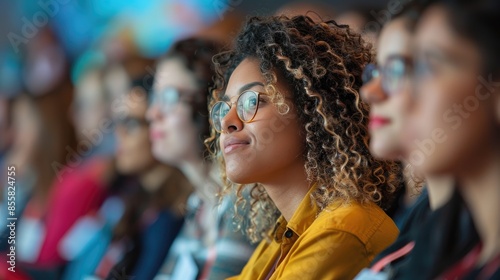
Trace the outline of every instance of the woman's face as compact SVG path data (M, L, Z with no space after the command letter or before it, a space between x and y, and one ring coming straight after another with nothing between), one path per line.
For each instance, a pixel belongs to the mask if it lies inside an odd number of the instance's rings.
M10 157L9 162L20 165L30 161L37 148L37 142L39 142L42 133L41 129L40 115L32 103L32 101L26 97L22 97L13 103L13 124L12 122L13 134L12 145L10 151Z
M258 183L263 184L277 182L291 170L296 170L297 166L304 166L304 151L305 143L304 136L292 103L292 95L284 83L279 81L276 89L283 94L290 109L286 115L279 114L277 107L272 104L265 94L261 94L258 109L253 121L246 123L242 122L237 115L234 103L242 92L246 90L253 90L259 92L265 92L264 86L265 81L259 69L259 61L247 58L241 62L231 75L226 88L225 96L232 106L229 112L222 120L222 127L224 131L220 136L219 144L225 163L227 176L232 182L241 184Z
M10 109L10 105L11 106L9 102L6 98L2 97L0 97L0 133L3 137L0 137L0 155L7 151L11 143L11 137L12 127L13 129L11 122L9 121Z
M156 163L151 152L151 144L149 138L149 131L145 116L148 104L145 92L139 88L135 88L125 96L126 113L118 121L115 131L117 139L117 167L119 171L125 174L137 174L146 171Z
M184 161L197 160L201 155L199 142L200 134L193 120L193 116L192 107L187 103L182 101L186 96L176 96L184 94L188 95L193 92L197 91L197 81L193 75L184 65L181 60L174 58L164 60L158 65L154 87L154 101L151 105L146 116L151 123L150 132L150 136L153 146L153 153L155 157L163 162L177 166Z
M453 31L448 22L448 18L444 9L439 6L433 6L426 12L417 27L416 38L416 62L415 77L416 95L409 112L410 125L404 126L407 130L406 137L408 145L407 150L407 157L412 164L427 174L438 174L445 173L455 175L465 174L475 168L482 168L481 162L493 152L497 147L499 139L498 134L499 128L500 94L495 84L486 82L491 79L481 74L481 55L477 47Z
M387 92L382 85L382 81L383 77L379 76L374 78L369 82L363 85L360 91L363 99L371 105L370 116L370 123L369 127L371 135L370 148L372 153L377 157L389 159L395 159L402 155L402 147L401 134L402 130L405 125L406 114L411 98L411 89L408 76L403 77L403 82L391 92ZM405 19L400 18L390 22L384 28L378 42L377 63L379 70L389 66L392 60L401 58L409 60L412 54L411 45L411 36Z
M108 118L108 108L104 96L105 95L103 85L99 76L99 72L95 71L91 71L81 78L81 79L76 86L74 99L72 107L73 107L73 119L78 138L86 139L84 135L98 128L103 120Z

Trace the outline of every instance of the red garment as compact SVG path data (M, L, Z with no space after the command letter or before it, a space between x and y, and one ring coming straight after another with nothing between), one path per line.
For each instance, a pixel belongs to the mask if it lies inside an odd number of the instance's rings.
M78 219L88 214L98 211L105 198L107 192L107 188L104 178L109 160L102 158L96 158L83 163L81 166L66 172L63 176L61 181L56 181L53 187L49 201L45 223L46 232L42 247L37 261L37 265L50 266L64 263L65 261L61 256L58 249L61 240Z
M30 277L29 277L20 271L20 269L16 263L16 266L14 269L15 272L12 272L7 269L11 266L7 262L8 260L5 255L2 254L0 257L0 280L30 280Z
M475 268L475 266L479 259L481 253L482 245L480 244L475 247L463 258L457 263L440 276L438 279L450 280L455 279L460 279L465 276L472 272ZM493 275L498 269L500 265L500 255L496 257L481 268L478 276L473 279L483 280L484 279L490 279Z

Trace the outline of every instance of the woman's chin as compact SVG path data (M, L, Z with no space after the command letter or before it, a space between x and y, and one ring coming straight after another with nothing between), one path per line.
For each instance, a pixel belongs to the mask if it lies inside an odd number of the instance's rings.
M226 173L227 177L232 183L239 184L252 184L256 182L253 180L251 180L250 176L248 176L247 172L243 171L237 171L233 170L229 171L227 169Z

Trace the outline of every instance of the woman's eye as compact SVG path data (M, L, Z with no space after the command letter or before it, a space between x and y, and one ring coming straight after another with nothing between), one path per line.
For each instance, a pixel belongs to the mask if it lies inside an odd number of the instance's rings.
M247 99L244 103L244 107L247 109L249 109L254 108L257 104L257 99L252 97L252 98Z
M229 113L229 109L225 108L227 109L223 109L222 112L222 117L224 117Z

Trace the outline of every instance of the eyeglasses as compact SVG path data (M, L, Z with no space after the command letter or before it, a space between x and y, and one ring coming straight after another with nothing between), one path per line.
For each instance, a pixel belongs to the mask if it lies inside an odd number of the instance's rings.
M143 118L131 117L130 116L122 119L116 120L115 121L116 127L122 127L124 128L126 133L128 134L132 133L136 131L140 128L148 125L148 122L144 119Z
M365 68L362 75L362 79L364 84L369 83L372 79L380 77L381 79L382 89L386 92L390 94L394 94L398 92L401 88L404 83L406 78L410 75L413 67L410 59L402 56L392 56L387 59L385 66L381 67L375 64L368 64Z
M168 87L152 94L150 100L150 106L154 105L158 105L161 109L162 113L169 113L178 103L183 102L191 102L195 100L196 95L197 91L193 90L183 90L176 88L172 87Z
M259 105L259 98L262 93L250 90L242 92L235 103L236 105L236 111L238 116L241 121L247 123L251 122L255 118ZM228 114L231 109L233 103L231 103L224 101L217 101L213 106L210 112L210 119L214 127L217 132L221 133L223 132L222 125L222 121L224 117Z

